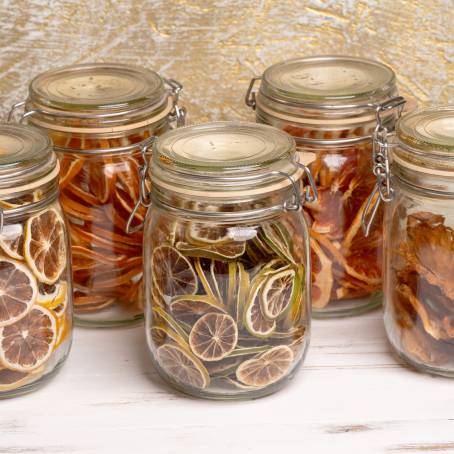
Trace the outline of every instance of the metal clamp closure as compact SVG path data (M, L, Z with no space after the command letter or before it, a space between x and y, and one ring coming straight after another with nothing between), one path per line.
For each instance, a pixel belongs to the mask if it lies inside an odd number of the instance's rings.
M381 202L387 203L393 200L394 191L391 185L391 175L388 151L393 145L388 142L389 130L384 124L383 113L393 109L397 109L397 118L400 117L403 107L406 101L403 97L398 96L387 101L379 105L375 106L376 124L373 136L373 173L377 180L373 190L368 198L364 212L362 214L362 228L365 236L368 236L375 217Z
M262 75L257 77L253 77L250 82L248 89L245 96L245 101L246 105L250 107L254 110L255 110L256 106L256 93L257 92L253 91L254 86L257 81L262 79Z
M20 117L18 121L19 124L22 124L25 119L30 116L38 112L39 111L35 110L25 111L25 107L26 101L22 101L13 105L10 110L7 117L7 123L10 123L14 121L14 117L16 112L19 108L24 108L24 111Z
M151 205L151 200L150 193L147 188L146 182L149 166L149 158L152 154L151 148L157 138L153 135L141 149L141 154L143 159L143 163L139 171L139 197L128 219L126 226L126 233L131 234L141 230L144 224L143 222L133 227L132 228L132 223L137 212L140 206L148 209Z
M176 121L176 126L180 127L185 125L186 114L186 110L184 107L178 106L178 102L180 94L183 89L183 85L175 79L164 79L164 83L170 87L172 96L174 101L174 109L171 115L171 121Z

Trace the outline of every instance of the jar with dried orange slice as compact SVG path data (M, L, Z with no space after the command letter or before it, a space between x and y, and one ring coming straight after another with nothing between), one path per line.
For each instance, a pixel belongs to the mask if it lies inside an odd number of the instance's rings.
M418 370L454 378L454 151L454 107L441 107L416 111L402 117L396 127L396 137L392 138L394 146L389 148L389 134L382 134L377 145L376 167L379 163L389 164L389 174L378 174L378 202L385 202L385 276L384 283L386 331L391 344L399 356ZM373 219L365 219L366 230L370 229Z
M185 110L176 104L182 85L171 79L164 79L154 71L129 65L103 63L76 65L52 70L39 75L30 82L28 101L17 105L25 104L25 116L29 123L46 131L53 141L60 161L60 200L68 221L72 243L72 263L74 287L74 302L76 322L85 326L104 327L128 324L143 319L142 255L142 233L137 227L143 223L145 212L143 207L135 208L139 199L141 170L144 163L143 157L155 136L159 135L176 123L179 127L184 121ZM129 225L127 220L133 211L134 215ZM144 181L144 186L148 187L150 182Z
M72 291L69 260L69 246L66 226L58 199L58 184L59 164L49 138L39 130L29 126L6 124L0 124L0 352L0 398L18 395L32 390L49 379L65 361L70 349L72 328Z
M150 164L150 177L154 184L144 229L144 271L146 302L146 330L153 361L163 379L179 390L196 396L217 399L253 398L269 394L281 388L294 374L305 355L310 331L310 278L308 233L302 212L302 204L315 198L311 191L301 195L298 183L308 169L300 163L293 139L283 132L269 126L250 123L209 123L168 132L156 140Z
M381 122L388 131L392 131L404 100L397 96L396 79L392 69L378 62L362 58L334 56L321 56L284 61L267 68L263 75L252 80L246 98L246 103L255 110L257 122L272 125L287 132L294 137L301 154L313 156L310 168L318 190L318 201L305 204L305 213L310 230L312 264L312 299L314 317L333 317L353 315L378 307L382 300L382 222L376 222L370 236L366 241L361 226L361 219L367 209L367 199L374 189L375 178L372 172L372 136L377 124L377 115L381 114ZM260 80L260 88L254 92L254 84ZM382 218L381 210L376 216Z

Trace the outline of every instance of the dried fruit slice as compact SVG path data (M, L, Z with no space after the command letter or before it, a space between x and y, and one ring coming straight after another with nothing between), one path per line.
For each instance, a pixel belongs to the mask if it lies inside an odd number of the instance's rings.
M165 300L171 297L182 295L193 294L197 293L198 283L196 274L190 262L178 250L171 246L164 245L158 247L153 251L152 260L152 275L153 281L159 293L163 296Z
M211 312L221 313L225 313L223 307L212 299L204 295L183 295L173 299L169 307L172 314L176 319L191 325L197 321L202 316Z
M235 322L232 317L226 314L212 313L208 313L200 318L193 326L189 338L189 344L194 354L205 361L217 361L223 359L231 353L237 344L238 338L238 330Z
M192 222L189 227L187 236L189 244L200 244L200 245L221 243L230 241L229 232L227 227L217 224L202 223L198 223Z
M79 173L82 169L84 165L84 159L79 158L75 158L71 155L70 157L69 155L64 157L64 158L60 160L60 173L59 186L62 191Z
M217 291L215 294L216 287L214 290L211 285L216 283L207 277L208 273L205 271L201 261L204 259L196 258L194 261L194 266L201 283L206 293L209 298L214 301L218 301L221 303L219 294Z
M332 288L334 282L332 270L332 263L324 253L319 244L315 239L311 238L310 242L311 246L312 272L312 301L313 307L321 309L329 303Z
M25 228L25 243L24 248L26 261L39 281L47 284L51 284L55 283L62 273L66 266L66 248L65 227L63 219L59 213L54 209L49 209L35 216L33 216L27 220Z
M250 286L250 279L249 275L244 266L242 262L237 262L238 272L237 279L236 298L234 310L234 317L236 321L239 328L241 328L243 323L244 308L245 308Z
M17 389L27 383L30 379L30 374L24 372L20 372L11 370L4 368L6 369L0 369L0 392L5 392L11 390Z
M57 337L57 331L56 320L50 311L40 306L34 306L29 313L18 321L10 325L0 328L0 360L7 368L23 372L31 371L45 363L50 356L54 348Z
M189 349L188 343L180 336L173 330L169 327L164 325L157 325L150 328L150 332L151 340L156 348L171 342L174 342L183 348L187 350Z
M243 362L238 368L236 374L238 380L245 385L257 387L264 387L274 383L286 376L292 365L294 358L291 348L282 345L273 348L255 358Z
M2 234L0 234L0 246L3 251L9 256L15 259L21 260L24 258L23 255L24 237L23 233L24 229L23 225L19 223L15 224L4 225L3 228Z
M202 363L194 356L177 345L166 344L159 347L156 352L157 361L164 371L175 380L185 385L188 385L195 388L204 389L210 384L210 378L208 372Z
M66 281L62 281L55 284L48 284L38 283L38 294L36 302L42 305L51 310L53 310L65 302L67 294L68 287Z
M297 292L296 279L296 272L292 269L290 269L275 273L269 276L266 281L263 288L260 299L262 312L265 318L269 320L275 320L285 313L286 309L290 307Z
M22 264L11 259L4 258L0 257L0 327L12 324L16 322L26 315L32 307L37 297L38 290L35 278L31 272Z
M272 335L276 328L276 323L274 320L270 321L265 318L262 312L260 303L261 295L266 279L262 276L256 276L249 294L244 313L244 319L243 321L244 325L250 334L256 337L262 338L266 338Z
M176 245L177 249L189 256L194 257L201 257L225 260L235 259L243 255L245 251L246 243L244 242L235 242L231 241L229 242L223 242L203 245L203 246L194 245L183 242L177 242Z
M277 223L271 224L266 224L262 226L262 231L260 235L262 239L273 252L279 257L290 263L294 263L294 259L291 251L292 247L288 236L288 232L285 231L285 227Z
M72 325L71 320L67 317L60 317L61 318L57 318L57 337L54 349L55 350L62 344L64 343L70 334Z

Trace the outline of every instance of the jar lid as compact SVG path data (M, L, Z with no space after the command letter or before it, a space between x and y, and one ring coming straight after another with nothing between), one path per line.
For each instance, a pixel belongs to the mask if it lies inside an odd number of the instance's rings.
M155 72L144 68L127 65L110 63L100 63L98 64L83 64L63 67L45 72L34 78L30 84L30 100L40 105L69 112L89 113L93 115L105 114L140 108L158 102L166 94L163 79Z
M58 164L56 156L52 148L52 144L49 138L39 130L33 127L24 125L0 124L0 195L15 193L34 188L58 176Z
M264 72L260 91L267 97L285 102L318 104L321 106L335 104L364 104L376 99L382 100L390 96L395 89L395 75L391 68L381 63L369 59L343 56L316 56L285 61L271 66Z
M230 198L236 196L264 194L290 185L301 177L302 172L296 163L297 157L294 140L286 133L270 126L260 124L243 122L215 122L185 127L170 131L157 138L153 148L153 163L151 167L152 179L155 185L175 192L200 196Z

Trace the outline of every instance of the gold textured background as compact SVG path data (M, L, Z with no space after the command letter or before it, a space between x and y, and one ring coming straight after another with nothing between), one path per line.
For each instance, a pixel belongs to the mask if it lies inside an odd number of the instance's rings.
M205 1L145 0L0 0L0 114L4 115L12 103L25 98L28 80L38 73L54 66L91 61L115 61L148 66L167 76L179 79L185 86L183 101L190 111L190 122L212 119L253 118L242 101L250 76L261 73L265 67L280 60L310 54L340 53L372 57L389 64L396 70L402 91L425 103L454 103L454 0L366 0L362 1L306 0L211 0Z

